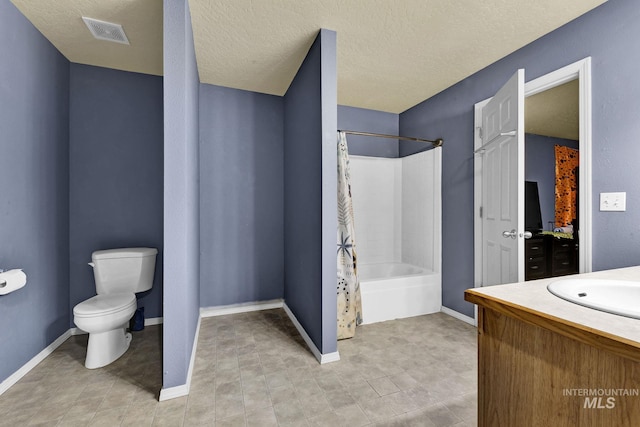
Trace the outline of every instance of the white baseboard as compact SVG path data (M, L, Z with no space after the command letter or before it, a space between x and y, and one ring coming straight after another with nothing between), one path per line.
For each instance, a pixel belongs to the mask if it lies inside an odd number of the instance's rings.
M333 352L325 354L321 354L320 363L320 364L324 364L338 361L340 360L340 356L338 351Z
M442 306L441 311L443 313L448 315L465 322L474 326L478 326L475 319L460 313L444 306Z
M339 351L322 354L313 342L295 316L282 299L268 301L237 304L206 308L201 308L194 340L187 377L187 384L161 389L159 399L161 401L167 400L188 395L194 366L201 321L202 317L208 317L279 308L283 308L316 359L321 364L340 361ZM74 327L68 330L52 343L0 384L0 396L16 383L57 348L67 339L73 335L87 334L83 330ZM163 323L163 317L145 319L145 327ZM452 312L459 316L467 317L447 309ZM443 307L443 312L447 308Z
M58 338L39 353L28 362L6 379L0 383L0 395L1 395L17 382L49 355L58 347L71 336L71 330L67 330Z
M190 362L187 374L187 395L189 392L190 386L195 363L196 356L197 350L197 346L199 338L200 327L201 327L202 316L199 316L197 326L195 333L194 338L191 355Z
M160 390L159 401L164 401L176 398L185 396L189 394L189 385L183 383L183 385L167 388L163 388Z
M210 317L233 314L256 311L280 308L283 308L283 299L275 299L273 300L252 302L210 307L200 308L200 317Z
M321 354L293 313L282 299L276 299L274 300L253 302L211 307L201 308L200 313L201 318L249 312L279 308L283 308L313 354L321 364L328 363L340 360L339 353L335 352L326 354Z
M284 302L283 308L290 319L300 334L310 350L320 364L324 364L341 360L338 351L332 353L322 354L313 342L304 329L288 306Z
M144 326L151 326L158 325L163 323L163 317L157 317L155 318L145 318Z
M193 344L189 367L187 373L186 384L167 388L161 388L159 396L159 401L163 401L188 395L190 390L190 386L194 367L200 328L201 324L202 316L199 316Z
M34 367L48 356L65 341L71 336L87 334L88 333L76 327L74 327L69 329L58 338L5 380L0 385L0 395L1 395L34 368ZM157 318L153 318L145 319L145 326L161 324L163 320L162 316Z

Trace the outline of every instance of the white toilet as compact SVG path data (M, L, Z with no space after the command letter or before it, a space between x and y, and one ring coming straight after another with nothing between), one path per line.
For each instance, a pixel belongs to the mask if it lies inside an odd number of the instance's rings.
M157 248L124 248L97 251L92 253L92 262L88 264L93 267L97 295L76 305L73 310L75 323L79 329L89 333L88 345L85 363L86 368L93 369L105 366L113 362L126 352L131 341L131 334L126 332L126 328L137 307L135 293L146 291L152 288Z

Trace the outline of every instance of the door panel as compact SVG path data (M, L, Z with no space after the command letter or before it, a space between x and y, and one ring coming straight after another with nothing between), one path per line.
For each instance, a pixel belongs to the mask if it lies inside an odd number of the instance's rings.
M500 220L510 224L514 224L514 218L517 222L517 208L517 203L514 207L512 189L512 167L514 148L510 137L499 143L499 148L493 151L498 151L500 158L500 163L499 167L500 175L500 181L493 184L500 187Z
M524 70L518 70L483 109L483 178L482 182L483 230L483 286L520 281L524 280L524 92ZM514 237L503 237L503 232L510 232L515 229Z

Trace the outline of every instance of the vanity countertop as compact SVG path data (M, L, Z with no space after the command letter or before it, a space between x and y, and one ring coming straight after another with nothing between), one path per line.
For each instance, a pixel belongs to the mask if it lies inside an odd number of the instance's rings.
M550 282L571 278L585 278L640 281L640 266L522 282L469 289L465 293L465 300L496 312L533 324L593 346L607 350L627 358L640 361L640 320L603 312L572 303L555 296L548 291L546 287Z

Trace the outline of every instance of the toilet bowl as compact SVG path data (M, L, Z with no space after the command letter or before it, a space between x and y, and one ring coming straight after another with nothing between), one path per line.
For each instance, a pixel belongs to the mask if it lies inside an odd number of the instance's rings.
M136 293L150 291L153 283L157 249L141 247L102 250L93 252L90 265L93 269L97 295L78 304L73 308L74 322L79 329L89 333L85 367L93 369L108 365L123 355L129 347L132 337L126 330L129 321L137 309Z
M117 293L115 294L97 295L75 306L73 311L74 315L74 323L82 330L89 333L89 338L85 363L85 367L92 369L103 367L113 362L126 352L131 341L131 334L126 332L127 324L135 312L137 305L135 293Z

